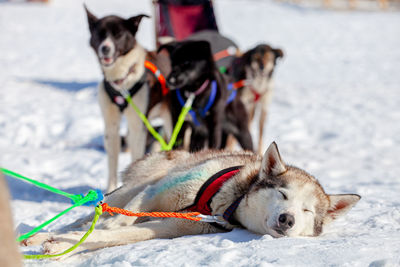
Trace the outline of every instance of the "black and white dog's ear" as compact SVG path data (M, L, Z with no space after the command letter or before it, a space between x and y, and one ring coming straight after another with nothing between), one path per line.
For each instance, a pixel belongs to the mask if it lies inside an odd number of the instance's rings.
M286 171L286 167L282 159L281 158L278 148L275 142L272 142L265 153L262 160L261 173L267 176L276 176L281 174L285 172Z
M98 20L98 18L90 12L85 4L84 5L84 6L87 16L89 27L90 31L92 32L96 23Z
M140 15L135 16L128 19L126 21L127 28L130 30L133 35L135 35L138 29L140 23L142 19L142 18L147 17L145 18L150 18L150 16L144 14L140 14Z

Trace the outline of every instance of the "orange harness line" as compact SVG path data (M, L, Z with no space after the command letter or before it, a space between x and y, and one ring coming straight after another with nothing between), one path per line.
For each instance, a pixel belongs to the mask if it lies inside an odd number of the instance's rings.
M169 90L166 84L166 80L164 76L162 75L160 71L157 67L156 65L155 65L151 62L146 60L145 63L145 67L151 71L155 76L158 80L160 82L163 96L165 96L169 91Z
M112 217L114 212L115 213L116 213L128 216L145 217L149 216L150 217L174 218L179 218L191 220L195 221L199 221L203 219L200 217L195 217L201 214L198 212L179 213L177 212L142 212L136 213L123 209L115 207L111 207L106 203L102 203L104 204L101 204L103 213L104 212L108 212Z
M215 61L218 61L222 59L230 56L234 56L235 55L237 51L235 47L231 46L226 49L220 51L214 54L213 57Z
M233 89L238 89L245 86L247 82L244 78L243 80L240 80L232 84L233 85Z

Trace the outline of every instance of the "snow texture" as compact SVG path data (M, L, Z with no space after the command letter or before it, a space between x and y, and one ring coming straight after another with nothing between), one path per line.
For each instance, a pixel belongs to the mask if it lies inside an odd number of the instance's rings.
M286 54L275 71L275 92L270 109L264 141L265 147L272 141L276 141L286 162L299 166L316 176L328 193L358 193L363 198L348 215L326 228L323 234L316 238L286 238L274 239L269 236L259 236L244 230L235 230L231 233L184 237L171 240L154 240L118 247L108 248L71 257L61 261L25 261L26 266L273 266L400 266L400 167L399 163L400 149L400 14L388 12L329 11L321 9L308 9L280 2L239 0L215 0L214 5L221 32L235 40L244 51L263 41L282 48ZM0 1L0 161L2 166L72 193L85 193L92 188L106 189L106 155L102 148L103 123L97 102L97 84L102 78L96 57L88 44L89 34L82 0L53 0L48 4L33 4ZM69 206L68 200L7 177L12 196L12 204L17 231L25 232ZM85 2L94 14L101 16L112 14L128 17L141 13L153 14L151 1L89 0ZM154 49L154 26L152 20L143 19L137 38L147 49ZM52 231L90 212L91 208L83 207L76 209L62 219L47 227L45 231ZM129 154L122 154L118 170L123 170L129 163ZM38 253L40 248L23 248L24 253ZM255 125L252 131L256 138Z

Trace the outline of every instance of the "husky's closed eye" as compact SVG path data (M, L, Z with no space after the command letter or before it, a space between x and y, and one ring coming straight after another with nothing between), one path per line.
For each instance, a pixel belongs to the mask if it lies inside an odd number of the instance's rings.
M288 200L288 198L284 192L280 190L281 191L278 191L282 196L284 200Z

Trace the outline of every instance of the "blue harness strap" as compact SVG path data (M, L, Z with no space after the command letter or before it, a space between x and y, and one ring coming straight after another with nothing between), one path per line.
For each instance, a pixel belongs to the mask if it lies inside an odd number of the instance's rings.
M199 114L203 119L212 106L214 104L217 92L217 83L214 79L211 84L211 92L207 103L204 108L203 108L199 110ZM231 92L228 98L226 103L227 105L232 102L235 98L237 94L237 90L235 90L233 84L229 84L227 89ZM181 106L184 106L185 102L185 101L181 93L180 89L177 89L176 91L175 89L176 95ZM200 123L197 119L195 111L191 109L189 112L192 118L195 125L199 127Z
M228 91L232 91L227 100L227 104L226 102L227 105L232 102L235 98L237 94L237 90L235 90L233 84L231 83L227 85L229 86L227 87Z
M211 108L215 100L216 95L217 91L217 82L214 80L211 85L211 93L208 101L204 109L200 110L200 114L203 119L210 108Z
M182 107L184 106L185 102L181 94L180 89L176 89L178 90L175 90L176 94L177 97L179 102ZM196 113L191 109L190 108L189 112L192 118L195 125L197 126L201 125L200 124L196 117Z
M199 114L203 119L212 106L215 100L217 92L217 84L215 80L211 82L211 93L207 103L205 107L199 110ZM176 90L175 90L178 100L182 107L183 105L184 107L185 102L179 88ZM192 108L189 112L192 118L195 125L198 126L200 125L200 122L197 120L196 113Z

